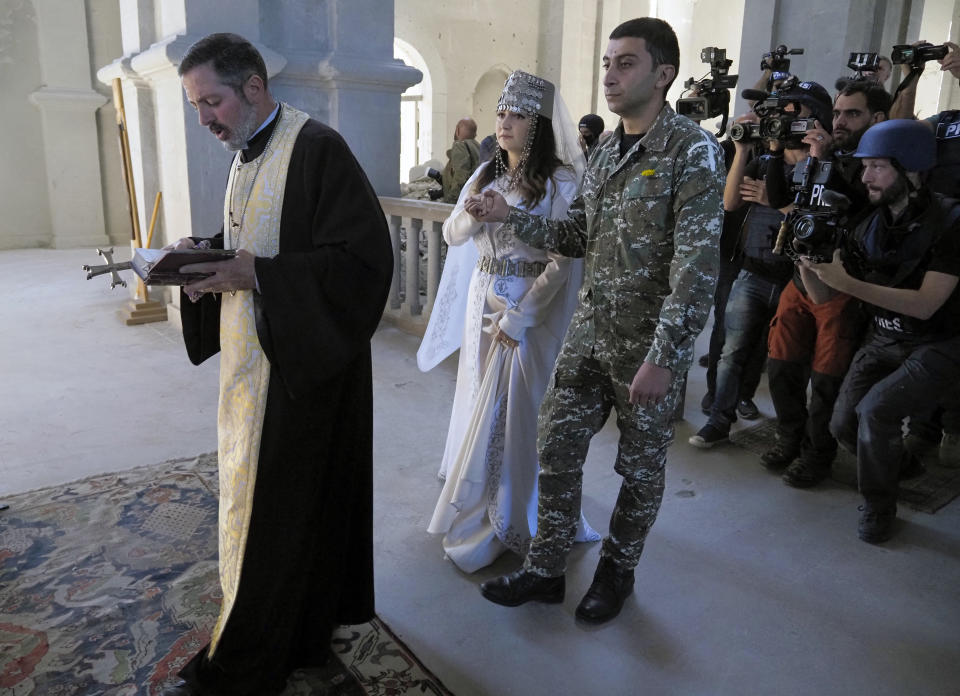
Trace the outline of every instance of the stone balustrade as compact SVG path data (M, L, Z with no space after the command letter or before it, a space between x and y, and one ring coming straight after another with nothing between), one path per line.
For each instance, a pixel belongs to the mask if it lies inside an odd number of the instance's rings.
M453 209L451 204L423 200L386 197L379 197L380 202L386 216L389 227L394 257L394 272L388 302L383 316L404 330L423 335L437 293L444 254L442 235L442 225Z

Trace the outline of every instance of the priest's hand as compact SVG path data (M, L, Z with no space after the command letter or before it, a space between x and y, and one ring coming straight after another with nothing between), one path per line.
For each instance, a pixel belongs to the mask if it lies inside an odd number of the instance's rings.
M668 391L672 376L672 370L644 361L638 370L629 388L629 403L643 407L655 406L664 399Z
M184 237L161 248L164 250L173 250L192 249L196 247L196 245L192 239L188 237Z
M255 263L255 256L245 249L239 249L234 258L225 261L209 262L185 265L180 268L180 273L212 273L213 275L183 286L183 290L193 302L198 301L203 293L216 293L231 292L256 288Z

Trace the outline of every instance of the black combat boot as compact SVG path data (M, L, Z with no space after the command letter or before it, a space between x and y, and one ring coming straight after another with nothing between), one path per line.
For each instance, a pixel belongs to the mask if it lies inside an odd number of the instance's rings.
M482 583L480 588L483 596L492 602L506 606L518 606L532 600L548 603L562 603L565 593L565 577L543 577L522 568L514 572Z
M632 569L625 569L618 566L609 558L601 557L594 576L593 582L578 606L575 613L576 617L585 622L598 624L611 620L619 614L626 598L632 591L634 583L634 573Z

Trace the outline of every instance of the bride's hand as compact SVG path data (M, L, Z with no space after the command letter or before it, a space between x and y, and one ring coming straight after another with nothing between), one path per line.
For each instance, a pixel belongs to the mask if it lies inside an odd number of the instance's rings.
M479 214L472 213L474 217L483 222L501 222L505 221L509 212L509 207L504 198L500 193L488 189L480 194L481 202Z
M475 195L467 198L464 203L464 209L476 219L482 212L482 197L479 195Z
M511 337L504 332L502 330L498 325L494 335L494 340L509 348L517 348L519 345L519 341Z

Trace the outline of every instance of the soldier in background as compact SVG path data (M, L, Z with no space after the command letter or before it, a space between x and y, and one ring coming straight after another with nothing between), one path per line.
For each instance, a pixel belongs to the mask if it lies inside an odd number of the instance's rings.
M459 120L455 129L454 138L451 148L447 150L448 161L441 175L442 197L443 202L455 204L464 185L482 161L480 156L479 145L476 140L477 126L472 118L467 117Z
M672 420L693 355L694 343L708 316L715 287L722 216L723 156L715 138L688 119L677 115L664 99L680 65L677 38L669 24L653 17L626 21L613 31L603 62L605 95L610 109L622 118L618 127L592 156L580 190L565 220L550 220L508 207L501 195L488 190L471 201L467 210L481 221L506 221L526 244L585 259L585 277L579 301L557 362L554 379L540 410L538 450L540 458L538 530L521 569L482 584L482 594L495 603L513 607L531 600L559 603L565 595L565 568L580 512L582 469L591 437L602 428L612 408L616 408L620 439L615 471L624 478L592 585L576 609L577 619L596 624L615 618L630 592L647 533L655 520L663 494L666 450L673 437Z

